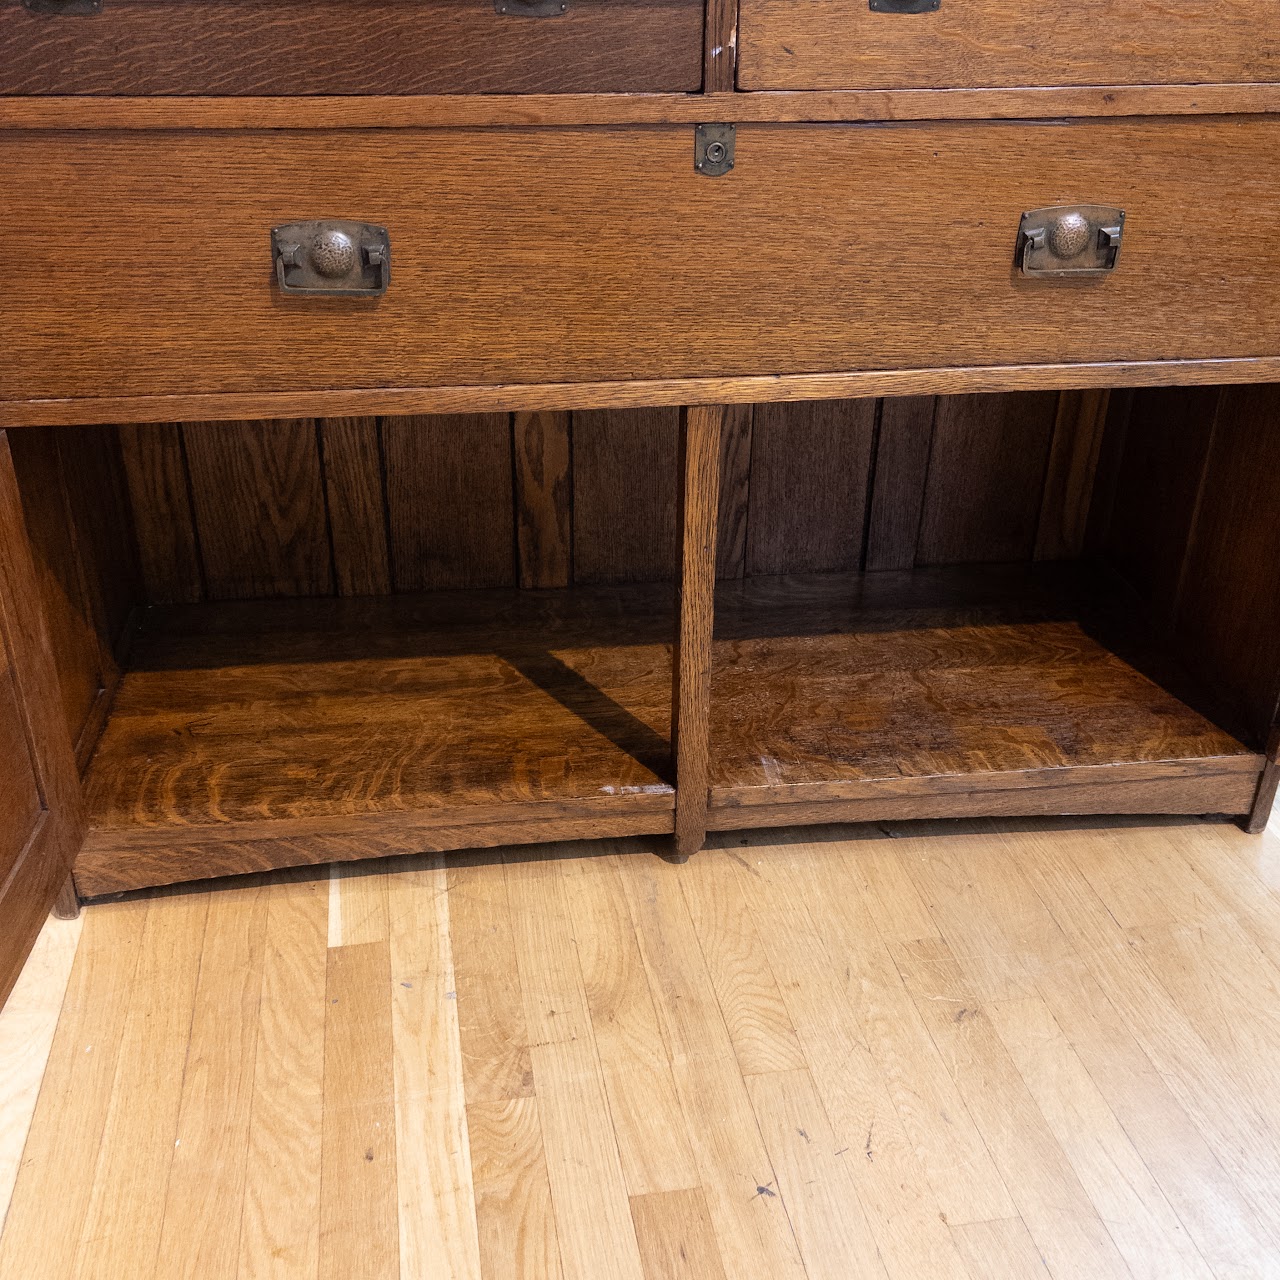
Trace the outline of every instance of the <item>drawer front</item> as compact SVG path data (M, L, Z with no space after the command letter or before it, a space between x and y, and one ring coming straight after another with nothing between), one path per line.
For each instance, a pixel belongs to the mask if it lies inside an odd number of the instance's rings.
M739 85L746 89L971 88L1025 86L1270 82L1280 79L1280 0L1212 0L1135 0L1123 5L1094 0L1047 13L1020 0L939 0L936 9L918 13L872 11L869 0L742 0L739 48ZM894 7L903 0L875 0L882 7Z
M688 91L700 88L703 34L703 0L570 0L562 17L528 17L516 11L530 0L510 0L508 14L497 13L494 0L277 0L102 0L99 13L31 12L21 0L0 0L0 94L191 95L195 96ZM76 0L45 0L51 7Z
M1217 117L1187 121L739 127L735 169L722 179L694 173L692 128L289 132L229 134L0 133L0 220L14 249L6 279L0 399L219 392L293 392L333 388L450 386L1066 362L1280 355L1280 247L1270 232L1280 200L1280 120ZM385 226L391 239L390 286L382 297L287 296L276 282L270 228L319 217L351 219ZM1126 211L1119 267L1100 279L1026 279L1013 266L1024 210L1087 202Z

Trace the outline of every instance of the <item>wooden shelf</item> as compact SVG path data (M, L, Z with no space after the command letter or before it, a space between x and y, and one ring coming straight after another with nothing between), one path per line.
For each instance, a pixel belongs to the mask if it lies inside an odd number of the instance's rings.
M1264 760L1203 713L1211 704L1139 625L1139 611L1118 586L1100 585L1100 569L1003 567L755 579L722 585L718 595L712 713L710 828L731 829L806 821L1087 812L1247 812Z
M91 829L75 870L85 895L220 874L389 853L568 838L672 831L674 798L670 775L672 588L631 587L560 592L481 591L347 600L310 600L155 608L142 612L128 667L86 779Z

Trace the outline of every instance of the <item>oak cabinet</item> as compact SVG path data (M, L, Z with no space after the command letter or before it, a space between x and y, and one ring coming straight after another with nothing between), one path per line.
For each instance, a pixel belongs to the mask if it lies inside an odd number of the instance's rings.
M1072 16L1030 39L996 2L915 14L765 0L572 0L554 12L538 0L253 6L208 0L0 0L0 224L12 246L0 330L0 986L5 992L67 872L79 897L374 856L628 835L684 858L715 832L801 823L1160 812L1264 824L1280 777L1280 257L1274 237L1280 97L1266 40L1243 40L1235 4L1160 23L1141 5L1122 16L1126 39L1090 42L1067 73Z

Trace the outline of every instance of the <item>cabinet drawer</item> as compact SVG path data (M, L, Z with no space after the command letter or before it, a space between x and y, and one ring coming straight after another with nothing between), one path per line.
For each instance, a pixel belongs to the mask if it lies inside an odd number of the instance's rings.
M16 250L6 280L0 399L537 383L1012 364L1280 355L1280 247L1270 232L1280 197L1280 119L1219 117L1177 121L739 127L735 169L722 179L694 173L692 128L348 131L342 132L0 134L0 220ZM313 217L351 219L387 227L391 243L391 285L381 298L309 297L280 292L269 230ZM1014 264L1023 211L1086 202L1125 210L1123 253L1113 274L1089 279L1024 278Z
M1126 6L1091 0L1050 13L1017 0L939 0L935 9L918 13L873 11L869 0L742 0L739 46L739 86L749 90L862 89L1271 82L1280 78L1280 0L1247 3L1243 0L1135 0ZM893 8L913 0L873 0L879 7Z
M567 0L563 16L530 18L518 11L531 0L509 0L507 13L496 12L495 0L233 0L101 0L100 12L31 12L28 1L54 8L97 0L0 0L0 94L184 95L188 96L690 91L701 86L703 0Z

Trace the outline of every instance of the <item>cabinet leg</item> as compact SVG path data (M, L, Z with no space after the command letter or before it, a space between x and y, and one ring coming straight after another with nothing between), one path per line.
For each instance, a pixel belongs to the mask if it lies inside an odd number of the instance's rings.
M52 910L55 918L68 921L78 919L80 912L80 901L74 885L73 879L69 874L54 903Z
M1251 834L1261 833L1268 824L1280 785L1280 726L1272 735L1267 764L1264 768L1252 810L1243 823L1245 830Z
M708 805L712 650L720 471L720 442L723 411L720 406L692 406L681 410L679 507L678 521L680 553L676 579L676 636L673 672L672 744L676 791L674 861L684 861L705 844Z

